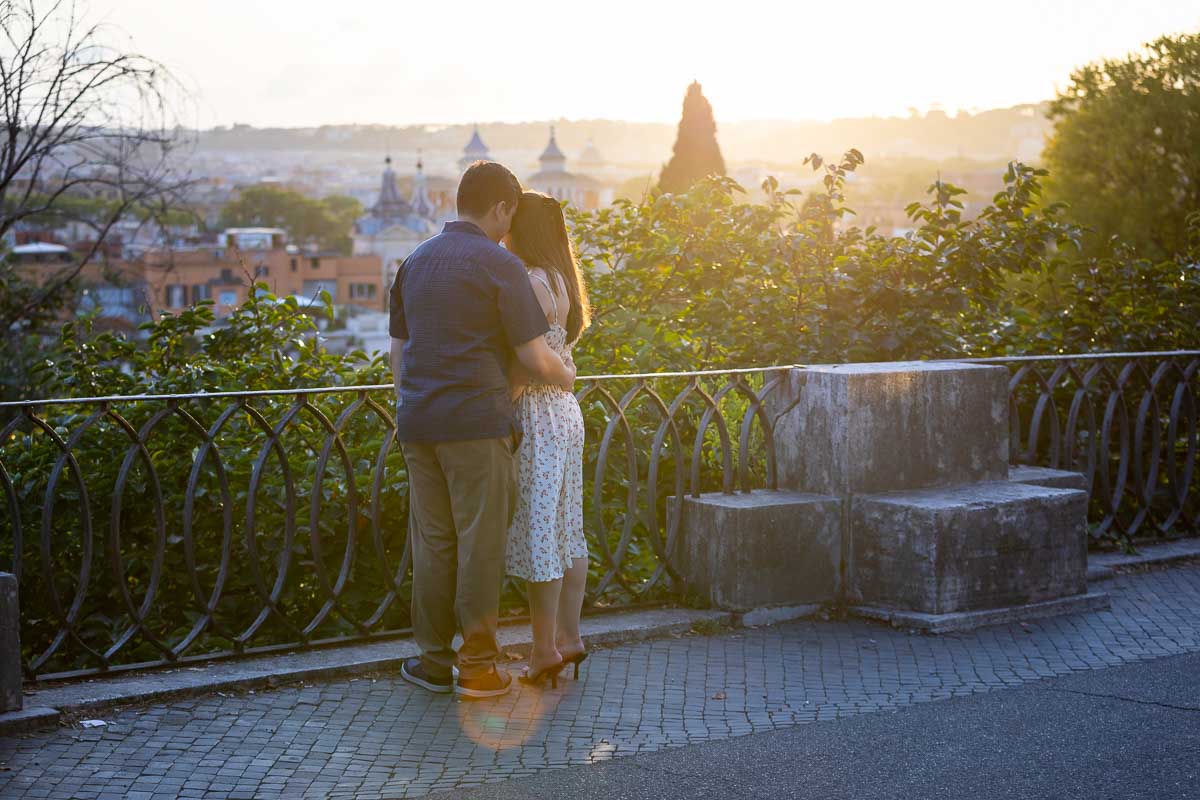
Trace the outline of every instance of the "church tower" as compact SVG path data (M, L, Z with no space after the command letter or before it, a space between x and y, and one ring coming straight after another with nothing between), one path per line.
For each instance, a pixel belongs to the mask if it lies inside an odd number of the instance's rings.
M550 139L544 151L539 157L539 161L542 173L550 173L565 172L566 156L557 145L554 126L550 126Z
M566 169L567 157L558 145L554 126L550 126L550 139L539 157L540 169L526 180L526 184L531 188L549 195L560 201L567 201L582 209L593 210L599 207L603 199L603 188L597 180L587 175L570 173Z
M463 155L458 162L460 172L464 172L473 162L481 160L491 160L487 146L483 143L477 124L473 131L472 137L464 148Z
M381 258L383 285L390 286L400 263L425 239L437 233L432 217L419 212L400 194L391 157L387 156L378 199L356 222L352 238L354 255L375 255ZM413 201L421 200L433 207L424 188L423 171L418 161L418 176L414 183Z
M433 220L436 213L436 207L428 195L427 180L423 170L423 161L419 150L416 165L416 172L413 179L413 190L409 204L416 215Z
M381 224L390 224L402 219L410 213L411 209L400 194L396 180L396 174L392 167L392 160L389 154L385 159L385 169L382 175L380 194L375 205L369 209L369 214L379 220Z
M604 167L606 162L590 137L578 160L578 165L585 170L590 169L595 169Z

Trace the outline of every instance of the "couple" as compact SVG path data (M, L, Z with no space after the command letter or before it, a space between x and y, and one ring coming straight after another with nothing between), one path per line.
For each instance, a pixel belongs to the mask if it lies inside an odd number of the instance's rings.
M397 392L397 433L406 462L410 489L410 536L413 558L412 625L422 655L403 662L401 677L428 690L474 698L496 697L510 690L511 676L496 667L498 604L504 572L527 580L534 645L522 682L557 684L558 672L587 658L579 626L588 568L582 509L583 420L572 390L576 373L569 348L589 322L585 290L574 260L561 207L552 197L523 190L511 171L494 162L476 162L464 173L457 194L458 219L420 246L402 264L390 292L391 363ZM457 627L464 640L457 654L451 645Z

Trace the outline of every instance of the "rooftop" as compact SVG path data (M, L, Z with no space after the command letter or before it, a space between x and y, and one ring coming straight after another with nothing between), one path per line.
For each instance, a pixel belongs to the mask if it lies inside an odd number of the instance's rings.
M60 254L69 253L70 249L63 245L44 242L34 242L22 245L18 245L12 248L11 252L16 255Z
M286 236L286 230L279 228L257 227L238 227L236 228L228 228L223 231L224 234L237 236L244 235L282 235Z
M566 156L557 145L554 126L551 126L550 133L550 139L545 149L538 160L544 163L548 161L558 161L565 162Z
M487 147L482 140L479 131L478 126L474 126L472 136L468 143L464 149L464 153L471 154L481 153L485 155L489 152Z

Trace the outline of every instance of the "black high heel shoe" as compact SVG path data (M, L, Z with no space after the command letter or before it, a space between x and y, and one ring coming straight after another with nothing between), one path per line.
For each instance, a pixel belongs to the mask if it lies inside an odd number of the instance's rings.
M579 680L580 665L589 656L588 651L584 650L563 659L564 668L568 664L573 665L573 680Z
M560 662L543 668L535 672L526 671L526 673L518 676L518 680L523 684L531 686L540 686L546 679L550 680L552 688L557 689L557 682L559 673L567 666L565 660Z

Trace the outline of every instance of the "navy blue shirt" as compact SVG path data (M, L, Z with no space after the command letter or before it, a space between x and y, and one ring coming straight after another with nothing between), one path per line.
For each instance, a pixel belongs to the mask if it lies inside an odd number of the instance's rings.
M507 376L514 348L545 334L550 329L521 260L492 241L473 223L458 221L447 223L441 233L421 244L401 265L390 292L390 336L405 340L397 420L399 441L444 441L501 438L518 432Z

